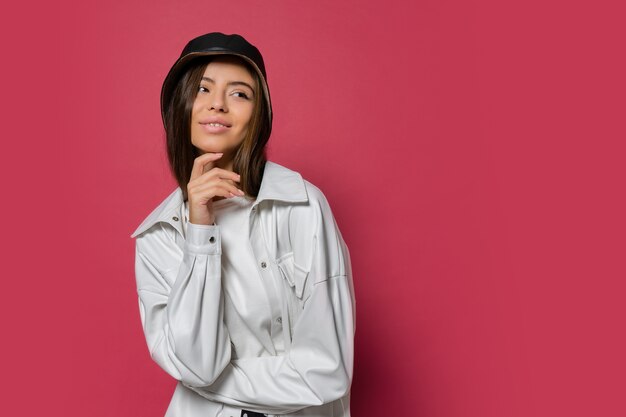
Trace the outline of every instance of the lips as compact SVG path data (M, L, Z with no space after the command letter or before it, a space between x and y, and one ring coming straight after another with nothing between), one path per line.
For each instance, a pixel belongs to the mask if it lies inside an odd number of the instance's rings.
M226 128L230 128L231 126L225 119L218 117L213 117L207 117L199 121L199 124L203 125L207 127Z
M216 135L223 134L229 131L231 125L223 118L215 116L210 116L199 120L200 126L204 132L210 135Z

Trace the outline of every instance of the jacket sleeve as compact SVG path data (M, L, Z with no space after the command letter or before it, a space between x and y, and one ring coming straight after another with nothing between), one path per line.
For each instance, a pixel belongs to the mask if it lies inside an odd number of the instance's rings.
M304 250L308 253L297 258L309 260L307 280L311 280L310 294L293 328L291 346L284 355L236 359L231 362L217 380L208 387L189 387L209 399L258 412L272 414L290 413L306 407L322 405L344 397L349 391L353 373L353 343L355 327L355 309L349 253L323 196L316 207L311 208L315 213L312 221L310 212L292 225L292 239L307 239L293 250ZM304 223L313 224L313 234L302 233L310 227Z
M208 226L188 224L186 238L182 252L164 226L158 224L137 237L135 269L142 325L151 356L167 373L184 383L195 385L207 385L213 383L230 361L230 339L223 320L223 300L221 288L221 246L219 226Z

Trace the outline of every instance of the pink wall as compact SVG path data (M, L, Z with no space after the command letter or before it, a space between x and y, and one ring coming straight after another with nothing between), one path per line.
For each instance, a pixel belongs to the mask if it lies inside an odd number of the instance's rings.
M10 151L3 154L4 222L10 236L2 311L9 337L4 340L5 378L12 388L9 407L26 415L99 416L163 416L175 384L149 357L140 326L133 271L134 242L128 237L143 217L175 187L166 167L158 101L161 82L187 39L208 31L240 32L261 48L266 60L275 113L275 127L270 148L270 159L299 171L326 193L352 254L358 313L353 410L355 416L495 417L510 416L626 416L625 307L625 81L623 5L564 1L443 0L439 1L173 1L151 0L17 6L3 26L5 100Z

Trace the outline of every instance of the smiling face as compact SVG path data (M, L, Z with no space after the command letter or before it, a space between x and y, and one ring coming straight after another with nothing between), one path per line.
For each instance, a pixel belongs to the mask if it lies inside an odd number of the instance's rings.
M220 56L212 60L206 67L193 104L190 131L192 144L202 153L211 152L223 152L225 158L231 157L243 141L247 133L254 110L255 80L250 72L236 57Z

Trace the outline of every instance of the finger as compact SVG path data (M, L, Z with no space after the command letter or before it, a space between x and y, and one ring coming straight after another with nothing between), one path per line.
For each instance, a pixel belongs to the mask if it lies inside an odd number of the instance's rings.
M223 156L223 153L217 153L207 152L195 158L194 161L190 178L190 181L197 178L205 172L205 165L213 162L219 159Z
M228 198L232 197L232 193L229 191L220 187L212 187L205 190L196 190L196 193L189 197L190 204L196 206L206 205L216 197L223 197Z
M194 188L194 194L201 196L205 199L213 198L212 196L218 195L225 196L221 193L217 194L218 190L223 190L228 193L232 193L233 196L242 196L246 194L230 182L222 180L216 180L209 183L202 184Z
M198 186L197 191L199 193L206 193L210 194L213 188L217 189L217 188L226 190L233 193L235 195L239 195L241 196L246 194L233 183L223 180L216 180L212 182Z
M218 187L213 187L209 190L208 191L206 197L208 197L208 200L211 200L217 197L231 198L236 196L239 194L234 194L231 190L224 187L216 186Z
M234 186L237 187L237 186L236 182L229 179L224 179L222 180L229 184Z
M214 167L209 171L204 174L207 178L214 178L216 177L223 180L230 180L236 182L240 182L240 175L232 171L225 170L220 168Z
M228 182L221 182L221 187L227 190L235 196L244 196L245 192L241 189L235 186Z

